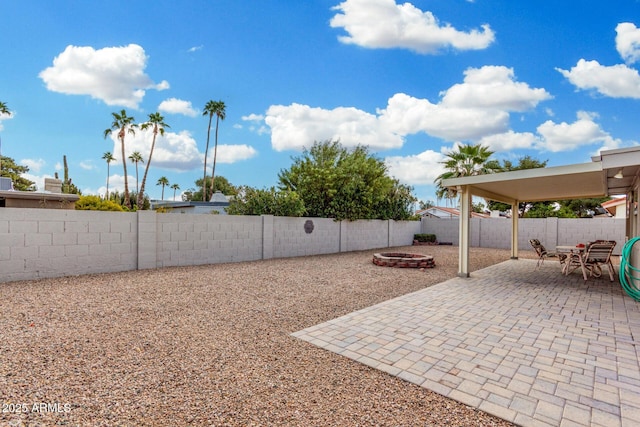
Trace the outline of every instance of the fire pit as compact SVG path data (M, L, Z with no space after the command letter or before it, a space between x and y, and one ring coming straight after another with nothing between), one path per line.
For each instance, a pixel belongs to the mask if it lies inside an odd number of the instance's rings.
M387 252L385 253L375 253L373 256L373 263L379 266L406 268L435 268L435 261L433 256L420 254L410 253Z

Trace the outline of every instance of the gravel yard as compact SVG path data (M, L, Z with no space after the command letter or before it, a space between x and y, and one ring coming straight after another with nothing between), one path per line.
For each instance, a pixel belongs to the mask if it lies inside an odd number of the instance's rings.
M76 425L125 426L237 425L366 426L507 426L511 424L391 376L293 338L291 333L388 299L436 284L456 275L458 248L450 246L394 247L393 251L433 254L437 266L433 269L403 269L375 266L372 261L373 250L319 256L82 276L0 284L0 426ZM509 259L509 250L471 248L472 271ZM521 251L521 258L534 258L533 252Z

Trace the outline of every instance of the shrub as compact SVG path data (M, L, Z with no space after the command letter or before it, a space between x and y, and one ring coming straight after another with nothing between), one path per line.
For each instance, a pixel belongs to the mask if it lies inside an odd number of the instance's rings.
M89 196L81 196L75 205L75 210L89 210L112 211L124 211L121 205L111 200L104 200L97 196L87 195Z
M414 240L418 241L419 242L427 242L432 243L436 241L436 235L434 234L414 234Z

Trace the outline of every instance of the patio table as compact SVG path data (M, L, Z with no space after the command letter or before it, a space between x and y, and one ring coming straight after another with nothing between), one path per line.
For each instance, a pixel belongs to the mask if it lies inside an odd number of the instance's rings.
M586 246L580 246L560 245L556 247L556 251L560 253L569 253L568 258L562 268L562 273L566 275L570 274L571 270L570 269L571 263L574 254L579 261L581 270L585 281L587 280L587 269L583 258L583 254L586 249Z

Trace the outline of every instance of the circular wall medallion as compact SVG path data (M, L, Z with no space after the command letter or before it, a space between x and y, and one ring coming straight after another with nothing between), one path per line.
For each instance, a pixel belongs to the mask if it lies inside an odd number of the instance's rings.
M314 229L314 225L312 220L307 220L304 225L304 229L307 234L308 234L312 233Z

